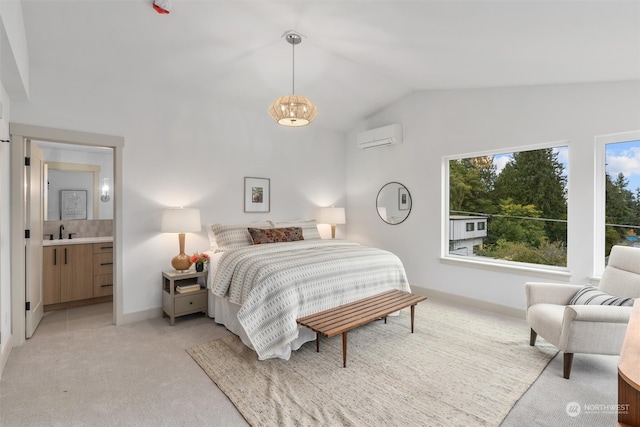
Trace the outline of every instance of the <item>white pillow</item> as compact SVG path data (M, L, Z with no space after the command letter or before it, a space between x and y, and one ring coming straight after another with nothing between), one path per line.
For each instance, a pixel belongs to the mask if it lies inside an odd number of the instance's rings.
M273 228L299 227L302 228L303 236L304 240L320 240L321 237L317 228L317 221L314 219L310 220L291 221L281 222L276 222L270 221Z
M209 239L210 245L210 249L211 251L215 251L218 247L215 235L212 228L214 224L207 224L206 226L207 234Z
M271 223L272 222L266 221L249 224L214 224L210 227L214 234L217 246L216 251L217 252L253 245L253 242L251 236L248 231L248 227L257 228L272 228Z

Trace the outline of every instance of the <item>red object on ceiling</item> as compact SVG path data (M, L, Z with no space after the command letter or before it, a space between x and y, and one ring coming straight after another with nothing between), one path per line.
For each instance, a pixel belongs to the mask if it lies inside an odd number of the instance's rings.
M153 7L158 13L163 14L169 14L171 10L172 4L171 0L154 0L153 5Z

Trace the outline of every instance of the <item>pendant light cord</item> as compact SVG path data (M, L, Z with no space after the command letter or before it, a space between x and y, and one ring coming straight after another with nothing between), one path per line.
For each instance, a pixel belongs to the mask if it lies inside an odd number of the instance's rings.
M296 94L295 93L295 43L292 43L292 95Z

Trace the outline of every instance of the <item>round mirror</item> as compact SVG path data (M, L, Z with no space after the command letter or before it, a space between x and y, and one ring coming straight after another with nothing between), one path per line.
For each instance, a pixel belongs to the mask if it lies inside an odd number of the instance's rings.
M376 208L379 216L385 223L393 225L399 224L406 220L410 213L412 205L412 201L411 196L408 190L403 184L396 182L390 182L383 186L378 193L376 201Z

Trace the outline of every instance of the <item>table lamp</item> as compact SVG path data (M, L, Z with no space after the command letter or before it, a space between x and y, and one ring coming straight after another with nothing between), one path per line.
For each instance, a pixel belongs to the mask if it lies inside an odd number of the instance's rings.
M185 254L185 232L197 232L201 231L201 222L199 209L189 208L170 208L163 211L161 230L163 232L179 233L179 247L180 253L172 259L171 263L174 269L180 271L188 270L191 266L190 257Z
M317 221L322 224L330 224L331 226L332 239L336 238L335 237L335 230L336 224L346 224L345 213L345 209L338 207L326 207L320 209Z

